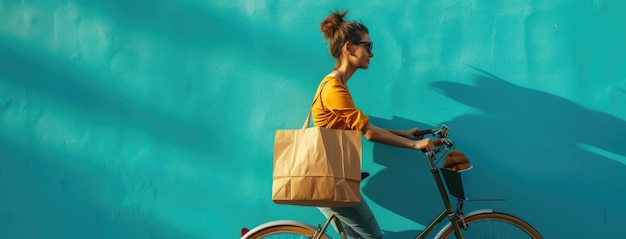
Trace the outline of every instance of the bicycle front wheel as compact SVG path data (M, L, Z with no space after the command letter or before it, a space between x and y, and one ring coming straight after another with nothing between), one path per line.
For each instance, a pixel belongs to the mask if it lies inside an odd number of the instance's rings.
M494 239L498 238L519 239L542 239L541 235L531 226L522 220L513 216L501 213L490 212L492 213L486 213L476 214L468 217L464 220L467 225L467 229L461 229L464 239ZM442 230L444 231L439 238L445 239L450 238L455 238L454 227L450 224Z
M256 231L249 235L248 234L243 238L250 239L297 239L312 238L316 231L303 227L295 225L276 225L274 226L269 226ZM323 235L320 239L329 239Z

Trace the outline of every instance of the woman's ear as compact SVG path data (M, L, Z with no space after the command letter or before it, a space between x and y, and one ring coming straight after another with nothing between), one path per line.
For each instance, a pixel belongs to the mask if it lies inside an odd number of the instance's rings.
M352 43L348 41L348 42L345 43L342 48L343 48L342 51L344 51L345 54L350 55L354 55L354 48Z
M348 48L349 50L348 45L351 43L347 42L344 42L346 43L342 44L341 48L341 52L345 54L349 53Z

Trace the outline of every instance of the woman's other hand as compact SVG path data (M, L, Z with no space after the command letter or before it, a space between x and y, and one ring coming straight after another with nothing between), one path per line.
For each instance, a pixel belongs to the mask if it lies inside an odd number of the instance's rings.
M434 148L434 144L432 142L430 138L425 138L415 141L414 148L414 149L418 150L422 150L423 152L427 152L432 150Z
M401 136L405 137L406 138L415 140L422 139L424 138L424 134L420 134L420 132L419 128L416 127L411 129L403 131Z

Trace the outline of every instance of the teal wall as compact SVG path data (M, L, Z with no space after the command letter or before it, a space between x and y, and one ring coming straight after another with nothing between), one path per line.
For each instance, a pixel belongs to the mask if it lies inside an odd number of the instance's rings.
M272 204L270 196L273 131L301 126L319 80L334 66L317 26L332 8L351 8L349 18L363 21L370 29L375 48L370 69L356 73L349 85L356 103L377 124L388 128L433 127L445 123L451 127L451 136L476 165L467 184L471 199L500 199L471 201L467 210L486 207L517 215L532 224L547 238L598 238L622 235L626 195L621 185L626 179L626 59L625 2L620 0L570 1L335 1L171 0L0 0L0 238L238 238L240 229L276 219L294 219L316 224L324 219L315 208ZM411 238L435 216L441 206L423 156L418 152L364 143L364 170L373 173L361 186L388 238Z

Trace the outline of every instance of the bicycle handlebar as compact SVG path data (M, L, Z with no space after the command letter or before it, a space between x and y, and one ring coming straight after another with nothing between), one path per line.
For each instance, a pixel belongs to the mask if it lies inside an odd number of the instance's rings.
M439 146L444 142L440 139L442 138L438 138L434 140L432 140L432 144L436 147Z
M431 134L436 137L432 141L432 142L435 147L430 151L425 153L429 154L430 153L435 154L439 153L442 149L442 146L451 147L455 144L452 141L448 136L449 127L444 124L442 124L442 126L438 129L430 129L417 132L415 135L419 135L420 134L423 136L427 134Z
M417 137L418 138L424 137L425 135L430 134L431 134L434 129L428 129L426 130L422 130L414 133L413 136Z

